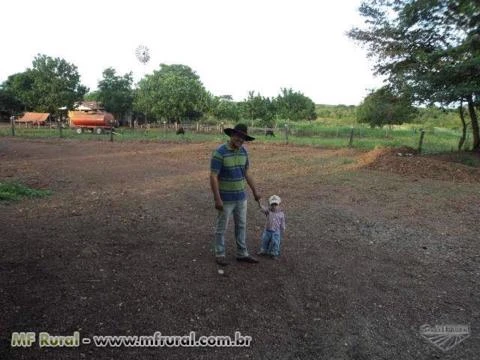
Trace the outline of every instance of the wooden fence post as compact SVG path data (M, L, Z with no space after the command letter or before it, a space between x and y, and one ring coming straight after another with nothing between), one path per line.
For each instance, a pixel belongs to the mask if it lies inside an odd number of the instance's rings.
M351 129L349 141L349 145L347 146L352 147L353 145L353 140L354 132L354 128L352 127Z
M420 137L418 149L418 153L421 153L422 151L423 142L425 133L425 132L422 128L420 135Z
M288 146L288 129L289 131L288 126L288 125L286 122L285 127L285 135L286 143Z
M59 130L59 134L60 138L63 138L63 132L61 119L57 121L57 125Z
M11 130L12 136L15 136L15 116L11 116L10 118L11 124Z

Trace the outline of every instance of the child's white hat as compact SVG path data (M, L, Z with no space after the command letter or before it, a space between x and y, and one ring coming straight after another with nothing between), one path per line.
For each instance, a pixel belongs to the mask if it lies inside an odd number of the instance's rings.
M281 199L280 197L276 195L272 195L268 200L269 205L275 204L279 205L281 203Z

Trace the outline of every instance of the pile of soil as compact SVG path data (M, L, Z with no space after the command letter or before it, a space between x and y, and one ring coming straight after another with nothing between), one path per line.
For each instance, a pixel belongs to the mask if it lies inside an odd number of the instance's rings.
M420 155L415 149L408 147L401 147L397 148L381 148L370 151L359 158L359 162L364 168L382 171L386 171L408 177L449 181L473 183L480 183L480 168L465 165L457 162L451 157L440 155Z

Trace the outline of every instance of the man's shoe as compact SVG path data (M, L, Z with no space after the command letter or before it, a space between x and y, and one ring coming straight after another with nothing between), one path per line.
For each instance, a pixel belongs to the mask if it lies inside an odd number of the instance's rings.
M236 257L237 261L251 263L258 263L259 261L253 257L251 256L247 256L243 257Z
M225 256L220 256L216 257L216 260L215 260L217 264L221 266L225 266L229 265L229 263L226 259Z

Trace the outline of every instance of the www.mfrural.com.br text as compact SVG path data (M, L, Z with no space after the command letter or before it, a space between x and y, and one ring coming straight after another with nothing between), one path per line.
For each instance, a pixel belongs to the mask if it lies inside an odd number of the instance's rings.
M197 335L195 331L191 331L188 335L163 335L158 331L153 333L153 335L130 335L126 336L118 335L94 335L89 337L81 336L80 332L76 331L70 335L53 335L47 332L13 332L11 336L11 347L16 348L28 348L34 346L41 348L72 348L91 345L98 347L248 347L251 345L252 337L243 335L238 331L235 332L233 337L226 335Z

